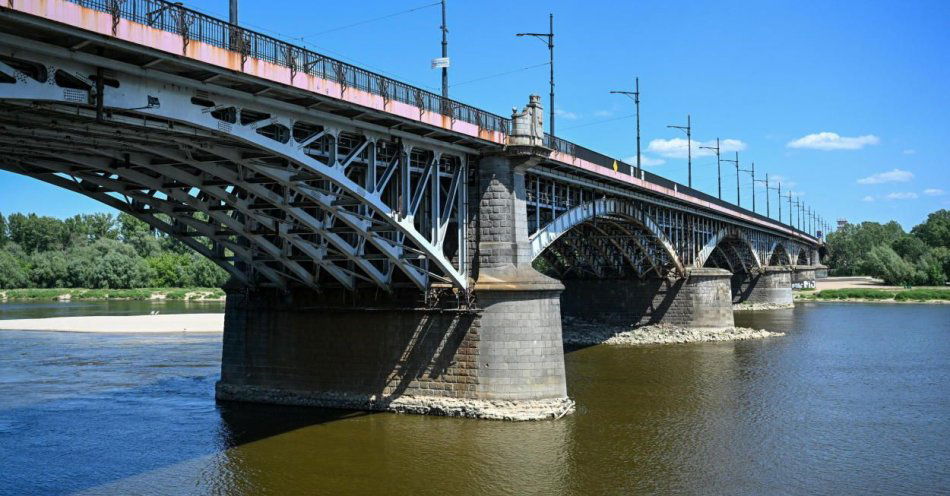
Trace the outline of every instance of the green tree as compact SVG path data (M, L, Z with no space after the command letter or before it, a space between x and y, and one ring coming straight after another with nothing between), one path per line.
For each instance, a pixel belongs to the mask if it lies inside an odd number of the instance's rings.
M0 247L1 249L8 239L6 223L6 220L2 213L0 213Z
M910 285L918 282L920 278L914 265L900 257L891 247L884 244L878 244L869 250L868 254L861 267L863 273L884 279L885 284L898 285Z
M915 262L930 250L929 246L918 237L914 235L904 235L894 241L892 247L896 253L909 262Z
M64 248L64 239L67 238L65 224L58 219L45 216L41 217L34 214L24 215L20 213L14 213L7 219L9 238L23 248L29 254L39 251L44 251Z
M828 235L827 240L827 247L829 251L828 265L838 275L853 275L861 272L861 267L865 265L870 248L879 245L891 246L898 239L906 235L898 223L892 221L886 224L882 224L874 222L864 222L860 224L852 224Z
M104 238L115 239L119 236L119 231L117 227L117 220L111 214L105 213L95 213L91 214L82 214L69 218L64 221L67 239L67 244L92 242Z
M5 250L0 250L0 289L9 289L26 287L28 283L27 270L22 260L15 256L11 251Z
M925 284L939 286L945 285L948 279L948 265L950 265L950 250L943 247L939 247L931 250L924 255L917 261L916 266L920 279L919 284Z
M74 279L69 272L70 265L68 261L68 252L58 251L50 251L33 254L30 258L30 269L29 276L32 287L55 288L68 287L73 286Z
M69 254L69 267L70 277L78 287L118 289L146 287L151 279L151 270L147 262L135 252L134 248L119 241L110 239L101 239L91 244L74 249Z
M950 247L950 210L942 209L930 214L925 222L914 227L911 232L931 247Z

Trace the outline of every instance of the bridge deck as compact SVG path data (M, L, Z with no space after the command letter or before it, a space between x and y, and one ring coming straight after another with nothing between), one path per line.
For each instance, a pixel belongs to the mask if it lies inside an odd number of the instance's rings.
M210 86L228 87L337 114L347 118L474 151L499 148L506 144L511 120L492 113L472 107L285 42L161 0L134 0L118 3L115 10L109 0L17 0L0 10L13 10L37 17L16 25L8 14L1 18L6 32L25 35L81 51L95 47L100 55L104 49L132 63L155 70L171 72L204 82ZM567 171L601 183L654 195L815 244L820 240L802 231L646 171L640 171L640 178L625 172L633 170L630 165L562 139L546 135L546 145L555 151L542 167ZM138 48L129 52L129 42Z

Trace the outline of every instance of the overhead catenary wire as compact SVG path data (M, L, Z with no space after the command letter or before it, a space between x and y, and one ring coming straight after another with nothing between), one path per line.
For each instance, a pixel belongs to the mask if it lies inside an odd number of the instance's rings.
M636 116L636 114L629 114L608 119L600 120L578 125L565 128L562 130L568 130L580 128L610 122L625 119L632 118Z
M547 66L551 63L547 62L538 64L524 67L500 73L485 76L460 82L449 86L452 87L481 81L493 78L512 74L523 71L546 66Z
M364 20L315 33L300 36L299 39L309 38L347 29L383 20L421 10L430 7L436 6L441 4L441 1L418 6L412 8L382 16Z

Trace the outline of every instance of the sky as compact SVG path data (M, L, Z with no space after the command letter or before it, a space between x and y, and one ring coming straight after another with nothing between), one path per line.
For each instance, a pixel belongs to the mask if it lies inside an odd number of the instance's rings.
M541 40L513 36L518 32L546 32L549 12L554 14L557 135L614 157L635 161L634 102L610 90L632 90L634 78L640 77L642 158L648 170L682 183L687 182L686 142L684 133L666 126L693 123L693 187L716 195L716 157L700 147L720 139L727 159L738 151L742 170L754 163L758 179L768 172L774 186L777 181L828 220L843 218L853 222L898 220L907 230L924 220L929 212L950 206L950 175L947 162L950 131L950 1L720 1L716 2L632 1L447 0L448 12L451 98L503 115L527 103L529 93L539 94L548 108L548 52ZM440 8L430 0L325 2L242 0L240 23L424 88L439 92L441 72L430 68L430 60L441 55ZM29 211L60 217L110 209L92 200L12 173L0 172L0 212ZM184 5L226 18L228 0L191 0ZM732 163L722 163L723 199L735 202L736 172ZM751 207L751 175L741 172L742 206ZM765 212L764 185L756 184L757 211ZM773 218L777 209L775 191L769 193Z

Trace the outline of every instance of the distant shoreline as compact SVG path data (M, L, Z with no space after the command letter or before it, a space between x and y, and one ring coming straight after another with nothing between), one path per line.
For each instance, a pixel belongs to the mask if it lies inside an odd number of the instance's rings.
M66 302L76 300L88 301L105 300L156 301L167 300L172 301L223 302L226 296L223 290L216 288L151 288L117 289L54 288L36 288L32 289L16 289L0 290L0 301L61 301Z

